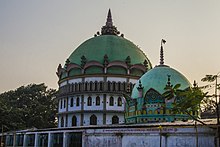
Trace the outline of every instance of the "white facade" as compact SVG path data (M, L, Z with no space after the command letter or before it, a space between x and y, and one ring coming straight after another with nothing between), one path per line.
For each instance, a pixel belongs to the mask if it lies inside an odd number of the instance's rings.
M68 81L69 84L82 82L82 78L74 78L76 79L72 79Z
M58 123L59 123L58 127L62 127L81 126L86 126L91 124L91 116L93 115L97 118L96 123L96 125L110 124L117 123L115 124L121 123L121 124L125 122L124 118L125 104L125 99L123 95L110 93L112 94L105 94L101 93L99 94L89 93L91 94L78 95L74 95L62 98L59 99L59 106L58 111L60 115L58 116L59 120ZM74 123L73 116L76 122Z
M117 77L107 77L107 81L114 82L122 82L120 83L124 82L127 82L127 78Z
M85 77L85 80L83 81L88 82L95 82L95 81L99 82L104 81L104 77Z

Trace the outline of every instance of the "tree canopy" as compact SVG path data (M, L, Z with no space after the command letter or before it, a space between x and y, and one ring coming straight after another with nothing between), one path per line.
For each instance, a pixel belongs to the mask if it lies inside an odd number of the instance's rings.
M4 130L15 130L31 128L35 127L36 128L42 128L55 127L56 125L57 102L55 98L56 93L56 89L48 89L46 85L44 84L31 84L29 85L20 87L15 90L13 90L0 94L0 126L5 126Z

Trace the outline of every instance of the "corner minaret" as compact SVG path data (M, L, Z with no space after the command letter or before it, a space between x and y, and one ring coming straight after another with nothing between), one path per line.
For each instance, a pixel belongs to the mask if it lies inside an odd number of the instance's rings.
M160 65L164 65L164 57L163 48L163 44L167 43L166 42L163 38L161 41L161 45L160 56Z
M105 26L102 27L101 31L101 35L118 35L121 33L116 29L118 28L114 26L113 23L112 19L111 10L109 9L107 17L107 20Z

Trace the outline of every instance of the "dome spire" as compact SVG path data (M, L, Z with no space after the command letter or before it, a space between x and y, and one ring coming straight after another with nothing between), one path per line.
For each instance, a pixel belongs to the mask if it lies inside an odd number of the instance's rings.
M111 10L109 9L107 17L106 26L113 26L112 18L111 14Z
M164 57L163 48L163 44L167 43L166 42L163 38L161 41L160 57L160 65L164 65Z
M105 26L102 27L101 31L101 35L117 35L121 33L116 29L118 28L114 26L113 23L112 19L111 10L109 9L107 17L107 20Z

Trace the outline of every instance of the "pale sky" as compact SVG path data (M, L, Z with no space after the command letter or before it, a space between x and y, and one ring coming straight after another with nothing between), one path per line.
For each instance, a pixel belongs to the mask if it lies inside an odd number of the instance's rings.
M169 65L179 71L186 76L191 83L195 80L200 83L201 78L208 74L217 74L220 70L220 0L61 0L0 0L0 92L12 90L24 85L35 83L45 83L51 88L58 88L57 83L58 79L55 73L59 62L63 65L71 53L82 43L93 36L105 23L108 9L111 8L114 26L115 25L121 33L125 34L125 38L131 41L142 49L155 67L159 62L159 54L160 42L163 37L167 42L164 47L165 53L165 64Z

